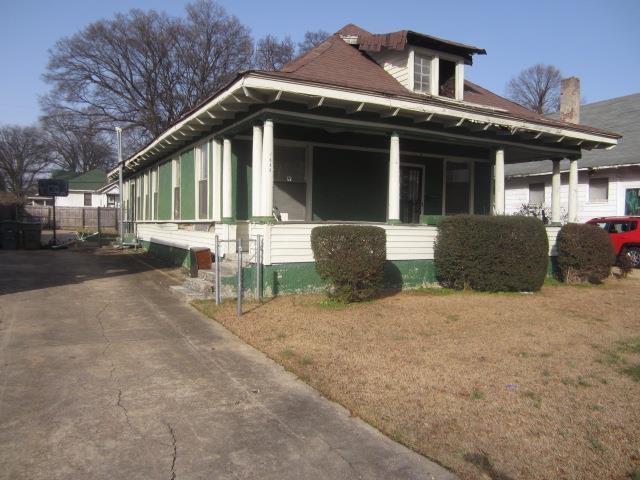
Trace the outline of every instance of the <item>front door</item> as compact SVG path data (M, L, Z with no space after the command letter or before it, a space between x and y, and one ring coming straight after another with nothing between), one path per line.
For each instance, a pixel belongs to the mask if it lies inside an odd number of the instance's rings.
M423 194L424 168L420 166L406 165L401 165L400 177L400 220L404 223L419 223L420 216L422 212L423 200Z

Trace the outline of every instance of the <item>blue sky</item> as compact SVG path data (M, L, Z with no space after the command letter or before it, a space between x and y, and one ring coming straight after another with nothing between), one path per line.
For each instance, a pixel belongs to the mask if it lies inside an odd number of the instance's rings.
M387 32L406 28L485 48L488 55L476 57L475 64L467 69L467 78L502 95L507 81L522 69L539 62L557 65L565 76L575 75L581 78L583 97L589 102L640 92L638 49L640 42L640 0L565 1L561 0L512 1L409 1L381 2L378 9L373 1L345 0L302 1L298 0L254 0L238 1L218 0L222 5L250 28L257 38L269 32L278 36L290 35L296 42L309 30L323 29L332 32L351 21L372 32ZM40 78L46 67L49 48L61 37L72 35L91 22L133 8L162 10L174 15L181 15L187 2L180 0L41 0L0 0L0 56L2 67L0 77L0 123L27 124L36 121L39 114L37 97L49 88Z

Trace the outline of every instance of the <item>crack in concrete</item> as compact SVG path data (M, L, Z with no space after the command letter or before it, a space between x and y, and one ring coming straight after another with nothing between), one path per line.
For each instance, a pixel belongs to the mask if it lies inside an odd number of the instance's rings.
M171 446L173 450L172 454L171 475L170 480L176 480L176 474L175 469L177 458L177 441L174 430L170 423L167 422L166 425L172 438L172 442Z
M118 397L117 401L116 406L122 409L125 417L125 419L130 429L137 434L139 434L139 432L135 429L131 423L128 412L127 408L122 404L122 391L120 388L118 391Z

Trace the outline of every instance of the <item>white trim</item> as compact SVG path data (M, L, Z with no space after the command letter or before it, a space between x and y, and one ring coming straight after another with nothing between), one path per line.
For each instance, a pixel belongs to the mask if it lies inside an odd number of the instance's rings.
M454 108L434 105L407 98L391 98L385 94L365 93L352 89L336 87L320 86L316 84L284 79L277 79L262 77L256 73L250 73L235 81L229 88L165 131L150 144L125 162L125 166L129 166L142 156L158 149L159 145L201 116L208 115L215 124L218 120L211 110L244 89L252 89L272 91L285 91L292 94L307 95L345 101L351 103L364 103L388 109L400 108L408 113L424 115L432 113L446 117L461 118L482 123L490 123L502 126L527 130L575 139L589 141L608 146L616 145L618 141L607 136L592 133L580 132L560 127L545 126L521 119L503 118L494 114L490 108L483 107L488 113L470 112ZM108 173L110 177L117 173L117 168ZM470 106L461 102L460 107Z

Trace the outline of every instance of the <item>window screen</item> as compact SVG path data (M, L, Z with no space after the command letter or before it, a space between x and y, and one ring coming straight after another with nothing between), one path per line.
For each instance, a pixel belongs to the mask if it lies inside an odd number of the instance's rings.
M544 204L545 200L545 187L544 183L535 183L529 185L529 204L534 205L539 205Z
M589 202L606 202L608 199L608 178L589 178Z
M85 193L84 196L84 206L92 206L92 194L90 193Z
M414 89L416 92L427 93L431 92L430 86L431 84L431 59L432 58L415 54L414 57Z

